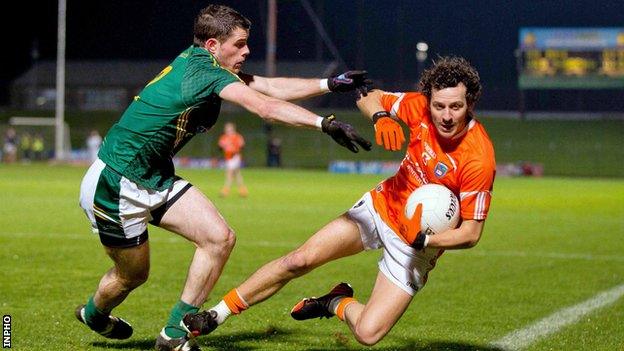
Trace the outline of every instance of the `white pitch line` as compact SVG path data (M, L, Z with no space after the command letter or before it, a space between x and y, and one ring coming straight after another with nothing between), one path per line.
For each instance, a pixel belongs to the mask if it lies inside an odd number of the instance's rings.
M566 326L575 323L583 316L590 313L595 310L612 304L624 295L624 283L609 290L603 292L585 301L573 306L558 311L545 318L522 329L510 333L489 345L503 350L520 350L547 336L556 332Z
M24 233L26 232L18 233L0 233L0 238L6 237L11 239L17 236L24 237L35 237L58 238L77 240L94 240L99 241L97 235L88 232L82 233ZM258 240L248 241L238 239L241 241L236 243L236 246L259 247L294 248L303 243L303 241L299 242L271 241L262 241ZM173 234L168 237L150 235L149 240L151 242L184 243L188 243L187 240L179 236Z
M593 261L599 260L614 261L620 261L624 262L624 255L596 255L592 254L545 252L534 251L530 252L524 251L497 251L483 250L467 251L465 252L460 250L452 251L445 251L445 256L447 253L452 254L471 255L485 257L491 256L514 257L530 257L541 258L564 259L571 259Z
M624 262L624 255L598 255L582 253L562 253L554 252L524 251L505 251L483 250L447 250L444 255L466 255L484 257L498 256L505 257L523 257L548 258L566 260L606 261ZM12 238L17 236L28 237L69 238L77 240L97 240L97 236L89 232L77 233L27 233L23 232L19 233L4 233L0 232L0 239L6 236ZM304 240L299 242L247 240L239 239L236 244L237 246L258 247L294 248L302 244ZM167 237L150 235L149 240L153 242L167 242L171 243L178 242L188 242L183 238L172 234Z

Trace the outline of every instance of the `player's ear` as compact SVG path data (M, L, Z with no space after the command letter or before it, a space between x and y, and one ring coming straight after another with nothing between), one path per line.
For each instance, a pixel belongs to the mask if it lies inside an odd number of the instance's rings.
M475 103L473 102L467 102L467 111L466 113L469 118L473 118L474 116L474 111Z
M215 54L217 52L220 45L220 42L215 38L210 38L204 42L204 48L208 50L211 54Z

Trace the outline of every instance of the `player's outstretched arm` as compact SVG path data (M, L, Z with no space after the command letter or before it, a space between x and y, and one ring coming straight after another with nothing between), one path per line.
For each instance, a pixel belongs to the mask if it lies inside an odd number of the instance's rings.
M373 90L366 96L362 96L356 103L361 112L373 122L375 130L376 143L381 146L390 151L397 151L402 149L402 146L405 141L405 137L401 126L395 117L392 117L390 113L385 110L381 102L384 92L380 90Z
M220 97L226 100L239 105L251 112L270 122L277 122L297 127L312 128L319 129L331 136L334 141L354 152L359 152L358 145L368 151L371 147L371 143L359 135L355 129L350 124L338 121L334 118L325 118L317 115L297 105L272 97L263 94L254 90L242 83L237 82L228 85L221 90Z
M358 95L365 96L372 85L372 81L368 79L366 71L348 71L341 74L322 79L293 78L285 77L278 77L272 78L239 73L239 77L251 88L266 95L288 101L305 99L330 92L342 92L357 91Z
M411 246L419 250L427 247L443 249L463 249L470 248L476 245L480 239L484 226L485 220L463 220L460 226L455 229L451 229L435 235L425 235L420 230L420 224L422 212L422 205L418 204L415 213L411 219L407 219L403 211L399 219L399 228L403 237L409 241Z

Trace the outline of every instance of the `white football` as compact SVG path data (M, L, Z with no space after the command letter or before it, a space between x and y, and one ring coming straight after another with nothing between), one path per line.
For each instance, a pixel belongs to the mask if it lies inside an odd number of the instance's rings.
M446 187L442 185L429 183L414 190L408 198L405 207L405 214L408 219L412 218L418 204L422 203L421 232L428 235L438 234L447 230L456 228L460 218L459 202L456 196Z

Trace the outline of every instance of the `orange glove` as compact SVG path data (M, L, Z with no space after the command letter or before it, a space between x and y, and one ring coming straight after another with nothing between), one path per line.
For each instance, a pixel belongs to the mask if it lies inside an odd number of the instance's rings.
M386 150L393 151L401 150L405 138L401 126L397 121L390 117L389 113L385 111L379 111L373 115L372 119L374 123L376 140L376 143L383 146Z
M419 203L416 208L414 213L411 219L408 219L405 214L405 211L401 211L401 215L399 217L399 227L400 233L414 249L421 250L426 246L427 239L427 235L423 234L421 230L422 204Z

